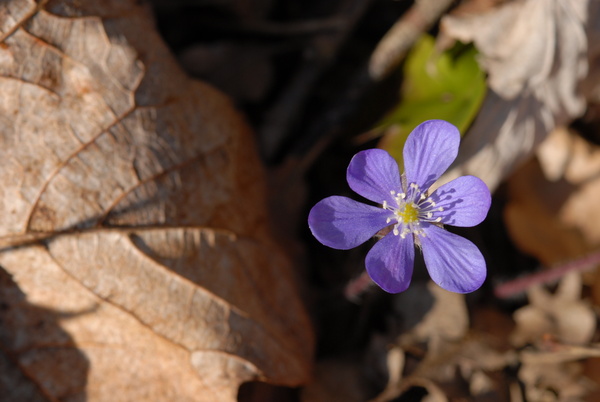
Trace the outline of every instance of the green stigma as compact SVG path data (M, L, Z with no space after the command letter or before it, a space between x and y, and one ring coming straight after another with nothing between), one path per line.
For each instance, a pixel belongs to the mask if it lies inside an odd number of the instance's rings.
M397 211L396 213L400 220L404 223L409 224L414 223L418 221L418 211L417 206L413 203L405 203L403 211Z

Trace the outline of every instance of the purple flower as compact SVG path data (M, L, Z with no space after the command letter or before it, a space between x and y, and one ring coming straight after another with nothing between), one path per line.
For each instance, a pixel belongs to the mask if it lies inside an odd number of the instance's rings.
M419 125L408 137L403 152L405 172L401 177L396 161L383 149L371 149L360 152L353 157L347 169L347 180L350 188L360 195L380 205L372 206L339 196L331 196L320 201L311 209L308 219L309 227L316 239L326 246L343 250L353 248L365 242L387 226L392 230L373 246L366 256L366 270L374 282L387 292L398 293L407 289L412 277L415 253L414 246L421 248L426 266L433 281L446 290L459 293L472 292L481 286L486 276L486 265L482 254L471 241L442 229L445 224L463 227L475 226L485 219L491 203L490 191L482 180L473 176L463 176L441 186L429 195L428 189L447 169L457 156L460 139L458 129L449 123L439 120L430 120Z

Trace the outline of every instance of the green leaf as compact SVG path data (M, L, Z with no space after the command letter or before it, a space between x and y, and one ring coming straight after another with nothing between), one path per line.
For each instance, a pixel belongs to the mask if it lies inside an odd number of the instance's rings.
M426 120L435 119L443 119L457 126L461 133L464 133L477 114L484 98L486 90L485 75L476 61L477 52L473 45L457 44L451 49L442 53L437 52L435 48L435 38L425 34L415 45L407 57L404 67L404 79L401 90L401 100L391 113L380 122L374 131L384 133L378 146L386 150L403 166L402 152L407 135L419 124Z

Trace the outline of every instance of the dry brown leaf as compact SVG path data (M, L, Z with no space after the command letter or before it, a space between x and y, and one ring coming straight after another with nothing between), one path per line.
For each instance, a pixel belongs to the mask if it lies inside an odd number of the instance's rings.
M531 156L536 147L555 126L561 125L581 115L585 108L585 102L578 87L588 71L587 54L587 35L598 30L599 15L588 14L588 1L572 0L555 0L544 2L533 0L519 0L505 3L483 14L448 16L442 22L442 32L449 37L465 42L474 42L481 54L480 63L488 73L490 89L479 114L461 145L461 150L454 167L445 176L444 181L466 174L475 174L480 177L493 189L512 171ZM586 33L586 25L589 21L589 28ZM598 12L597 8L589 12Z
M556 130L542 145L537 153L544 176L550 180L564 180L572 186L573 191L564 195L566 198L557 217L566 225L577 229L584 238L585 243L593 247L600 245L600 229L596 223L600 220L600 211L597 207L597 201L600 194L600 147L595 145L567 130ZM552 177L551 169L555 169L556 177Z
M585 260L584 255L596 252L600 246L600 228L597 223L600 218L597 202L600 196L600 147L565 129L560 128L553 131L547 139L538 148L536 161L531 161L516 172L509 180L510 201L505 210L505 221L511 237L520 248L536 257L548 266L571 260ZM600 277L597 273L593 279L593 295L596 302L600 299ZM581 268L592 269L594 264L583 264Z
M600 194L600 147L564 129L558 129L553 131L546 141L539 147L537 161L529 162L513 175L508 182L510 201L505 210L505 219L510 235L520 248L536 257L546 265L550 265L581 256L596 249L600 244L600 230L597 224L600 214L596 204Z
M188 79L175 64L144 9L134 1L79 2L53 1L41 6L32 1L14 0L0 2L0 32L4 33L0 54L0 151L2 184L0 188L0 241L5 245L0 256L0 369L9 368L10 376L0 375L0 393L4 400L183 401L235 401L238 387L243 381L262 380L295 387L308 379L313 340L310 325L295 288L289 260L281 253L269 234L262 173L249 130L226 97L209 87Z

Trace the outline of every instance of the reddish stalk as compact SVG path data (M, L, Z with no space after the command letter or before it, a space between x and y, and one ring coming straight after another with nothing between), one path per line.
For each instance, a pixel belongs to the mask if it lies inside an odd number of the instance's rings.
M600 251L596 251L579 258L555 265L549 269L533 273L526 276L514 279L499 285L495 287L494 292L495 296L499 298L510 298L524 292L531 287L535 285L552 283L557 281L569 272L582 272L590 270L600 264Z

